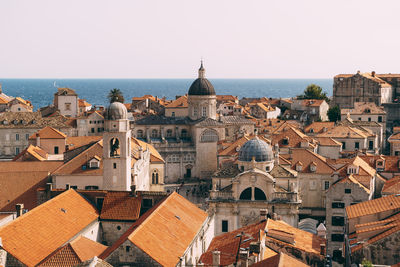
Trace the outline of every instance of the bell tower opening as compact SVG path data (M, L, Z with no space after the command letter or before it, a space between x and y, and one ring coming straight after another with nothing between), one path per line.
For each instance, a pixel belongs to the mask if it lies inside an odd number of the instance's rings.
M119 157L120 155L120 143L118 138L112 138L110 141L110 157Z

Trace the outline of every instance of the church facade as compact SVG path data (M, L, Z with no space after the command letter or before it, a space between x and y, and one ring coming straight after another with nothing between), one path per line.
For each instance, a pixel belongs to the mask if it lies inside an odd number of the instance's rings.
M188 90L188 116L182 117L169 117L156 115L148 116L142 119L135 121L133 128L133 136L139 139L152 144L160 153L166 161L165 168L165 183L175 183L183 179L200 178L210 178L213 173L217 170L217 156L218 142L226 139L226 134L233 131L238 135L254 132L254 125L251 121L235 116L224 116L217 114L217 105L215 89L209 80L205 78L205 70L202 63L197 77Z

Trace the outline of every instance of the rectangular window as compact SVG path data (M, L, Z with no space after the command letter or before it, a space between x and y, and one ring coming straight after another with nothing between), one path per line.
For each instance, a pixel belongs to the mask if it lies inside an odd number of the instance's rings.
M97 128L98 132L101 132L101 128Z
M18 141L19 141L19 134L16 134L15 136L15 140Z
M91 128L91 133L95 133L95 128Z
M331 236L331 240L335 242L343 242L344 240L344 235L342 234L332 234Z
M371 117L368 117L368 121L371 122Z
M172 112L171 116L172 114L172 117L175 117L175 112Z
M324 181L324 190L325 190L329 189L330 183L329 181Z
M382 122L382 116L378 116L378 122Z
M130 246L126 246L126 252L130 252Z
M20 148L18 147L16 147L15 152L16 150L16 154L17 156L20 152Z
M202 107L202 116L205 117L206 117L207 113L207 108L206 107Z
M60 147L56 146L54 148L54 154L59 154L59 148Z
M71 103L65 103L65 110L69 110L67 111L71 110Z
M29 134L26 134L25 136L27 141L29 138Z
M344 226L344 217L340 216L332 216L332 225L335 226Z
M359 142L355 142L355 149L359 149Z
M346 205L342 202L332 202L332 208L339 208L343 209L345 206Z
M346 142L342 142L342 148L343 150L346 149Z
M351 194L351 189L345 189L345 194Z
M117 167L117 163L113 163L113 168L116 169Z
M222 232L228 232L228 221L226 220L222 220Z
M374 142L373 141L369 141L369 150L372 150L374 145Z

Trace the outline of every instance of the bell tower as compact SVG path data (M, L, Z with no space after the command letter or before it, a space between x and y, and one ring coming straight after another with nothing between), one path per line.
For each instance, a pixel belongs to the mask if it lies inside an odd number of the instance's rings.
M118 102L111 103L106 112L105 121L105 127L103 135L103 190L126 191L130 191L132 183L131 176L131 131L129 126L129 122L127 118L127 109L122 103Z

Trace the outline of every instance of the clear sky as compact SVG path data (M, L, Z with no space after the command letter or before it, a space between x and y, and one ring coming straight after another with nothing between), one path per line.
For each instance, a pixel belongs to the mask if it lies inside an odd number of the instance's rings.
M204 58L208 78L330 78L339 73L354 73L358 70L365 72L374 70L379 73L400 73L400 1L334 0L295 0L291 1L251 0L209 0L194 1L188 0L142 0L138 1L93 0L0 0L0 77L5 78L190 78L196 77L200 59Z

